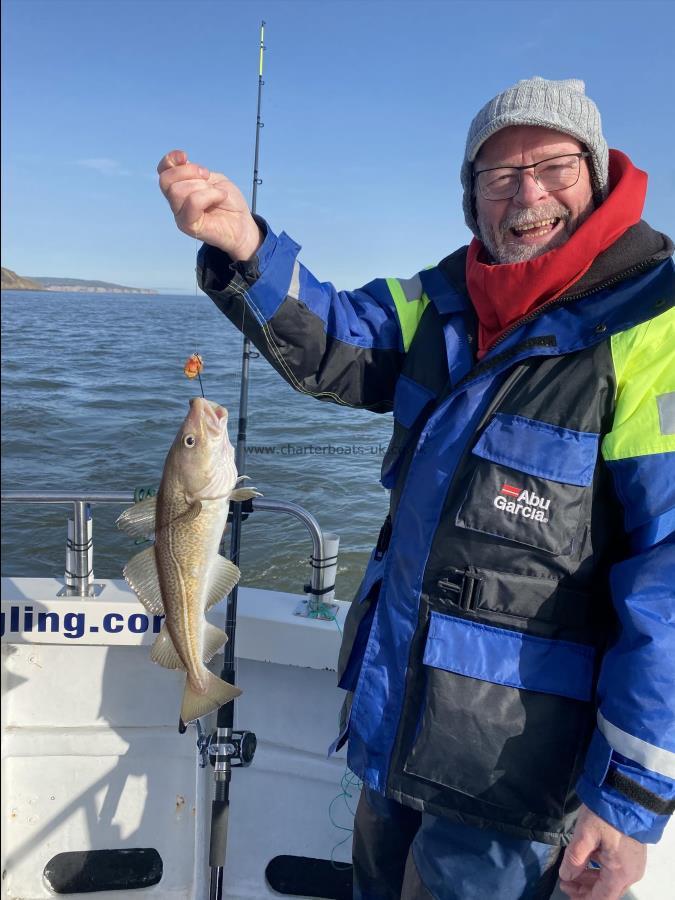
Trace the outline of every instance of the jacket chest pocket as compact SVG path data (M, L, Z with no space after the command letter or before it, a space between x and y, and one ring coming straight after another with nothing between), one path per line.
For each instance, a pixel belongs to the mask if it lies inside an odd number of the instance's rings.
M467 491L455 518L456 526L503 538L557 555L571 554L593 477L597 457L599 434L589 432L580 432L515 415L497 413L471 452L478 459Z

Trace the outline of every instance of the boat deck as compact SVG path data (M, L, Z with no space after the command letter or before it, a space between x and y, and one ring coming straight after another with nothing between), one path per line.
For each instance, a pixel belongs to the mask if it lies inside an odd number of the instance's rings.
M162 881L141 891L104 891L95 895L103 900L149 895L168 900L201 900L208 895L208 829L213 786L212 769L199 767L194 726L182 737L176 728L184 675L151 664L148 651L156 628L124 581L109 580L95 599L55 598L63 583L55 579L2 578L1 593L4 633L2 640L2 845L3 897L42 900L54 896L43 877L44 866L58 853L105 848L156 848L163 862ZM340 602L336 622L307 619L293 614L302 596L242 587L239 593L237 644L237 683L245 692L237 702L235 727L255 731L259 747L252 767L234 770L224 894L230 899L280 896L265 883L265 867L274 856L287 855L349 862L349 830L357 797L345 798L340 787L346 771L344 750L329 760L325 750L335 735L342 694L334 684L341 625L349 604ZM669 899L675 831L671 824L662 843L651 849L647 876L625 896L638 900Z

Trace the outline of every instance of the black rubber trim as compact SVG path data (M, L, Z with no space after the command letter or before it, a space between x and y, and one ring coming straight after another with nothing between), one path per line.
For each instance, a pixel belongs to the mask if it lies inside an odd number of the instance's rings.
M667 800L636 782L632 779L611 767L605 780L606 784L646 809L658 815L672 815L675 811L675 799Z
M107 891L122 891L126 897L128 891L153 886L161 880L163 872L163 862L157 850L153 848L133 848L62 852L51 858L44 868L44 877L52 891L57 894L85 893Z
M288 855L280 855L272 859L266 867L265 876L270 887L281 895L320 898L327 900L351 900L353 894L352 877L352 868L351 864L334 863L330 860Z

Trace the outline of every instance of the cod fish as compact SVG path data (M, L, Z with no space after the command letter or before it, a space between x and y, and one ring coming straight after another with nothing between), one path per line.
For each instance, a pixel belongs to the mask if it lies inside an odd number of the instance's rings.
M184 730L184 725L211 712L240 694L240 689L222 680L208 670L206 665L226 642L226 633L206 620L205 613L231 591L241 575L238 567L218 553L231 499L239 501L262 495L252 487L239 487L233 449L227 434L227 409L199 396L191 400L189 411L167 455L158 493L125 510L116 522L117 526L132 537L155 537L154 544L133 557L124 568L124 577L149 613L166 615L165 622L152 647L151 659L163 667L186 671L186 681L181 708L179 730Z

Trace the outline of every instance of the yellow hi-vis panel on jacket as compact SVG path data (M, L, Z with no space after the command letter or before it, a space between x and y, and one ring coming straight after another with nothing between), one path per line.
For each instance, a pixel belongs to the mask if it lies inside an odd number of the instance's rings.
M675 307L654 318L611 337L611 349L617 380L617 391L615 413L612 430L602 441L602 454L606 461L675 451Z
M419 275L406 281L391 278L386 279L387 284L395 305L403 340L404 352L408 351L422 315L430 300L423 291Z

